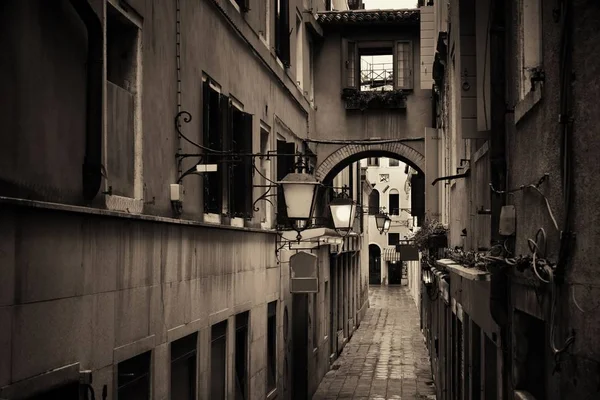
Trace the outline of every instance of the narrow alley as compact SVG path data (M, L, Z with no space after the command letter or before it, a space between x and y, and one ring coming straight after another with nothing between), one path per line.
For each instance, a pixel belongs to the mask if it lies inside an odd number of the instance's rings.
M342 355L333 365L333 369L326 374L312 400L345 398L362 399L435 399L435 393L424 339L419 327L419 314L414 302L405 286L369 286L370 306L362 323L344 349Z

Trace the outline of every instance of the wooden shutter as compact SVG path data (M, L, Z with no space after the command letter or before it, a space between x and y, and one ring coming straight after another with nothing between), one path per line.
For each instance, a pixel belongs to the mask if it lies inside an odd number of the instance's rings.
M231 211L232 216L237 217L251 218L252 214L252 195L253 189L252 182L253 170L251 152L252 154L252 115L233 109L233 145L232 147L235 153L248 154L242 157L239 161L231 165L230 197Z
M250 9L250 5L249 7L250 1L248 0L236 0L236 2L240 8L242 12L248 12Z
M228 96L221 94L220 97L220 126L221 140L222 144L221 149L227 151L232 150L233 142L233 136L232 131L233 127L231 102ZM229 191L231 179L231 163L220 163L216 174L219 178L221 198L222 198L222 203L221 212L225 213L229 211L230 199L230 193Z
M358 56L358 52L357 43L354 41L350 41L345 38L342 38L341 53L341 70L342 88L358 88L358 81L359 77L357 60Z
M394 48L394 85L395 89L401 89L412 90L414 78L413 69L413 49L412 42L402 41L396 41Z
M223 146L222 137L222 128L221 101L219 93L211 88L208 81L203 82L203 144L207 147L214 150L221 150ZM222 209L222 183L220 177L220 172L203 174L204 180L204 211L207 213L220 213ZM219 157L213 153L209 152L205 152L204 164L217 163Z
M290 37L291 33L289 25L289 0L280 0L280 16L279 33L281 40L280 53L279 55L282 62L286 68L289 68L291 64L290 51Z

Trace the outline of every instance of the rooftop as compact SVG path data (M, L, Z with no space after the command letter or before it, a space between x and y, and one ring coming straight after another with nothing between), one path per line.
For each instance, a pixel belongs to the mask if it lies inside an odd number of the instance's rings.
M414 25L419 23L420 19L420 9L399 9L397 10L362 10L336 11L320 12L317 16L317 20L320 24L325 26L348 25Z

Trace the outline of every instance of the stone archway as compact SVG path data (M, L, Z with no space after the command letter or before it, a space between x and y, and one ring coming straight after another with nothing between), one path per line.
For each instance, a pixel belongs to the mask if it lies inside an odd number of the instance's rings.
M330 174L332 170L348 159L361 153L378 152L394 154L405 160L423 173L425 170L425 157L420 153L414 149L400 142L390 142L378 144L352 144L344 146L334 152L330 155L317 166L315 174L317 180L322 181Z

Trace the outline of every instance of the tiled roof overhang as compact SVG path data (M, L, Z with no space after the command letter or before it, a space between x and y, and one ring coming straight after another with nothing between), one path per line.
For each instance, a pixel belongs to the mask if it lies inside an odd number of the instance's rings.
M393 25L397 26L418 25L420 21L420 9L405 9L403 10L364 10L342 11L334 11L318 13L317 20L322 26L340 26L349 25L353 26L360 25Z

